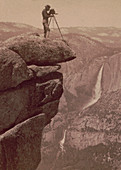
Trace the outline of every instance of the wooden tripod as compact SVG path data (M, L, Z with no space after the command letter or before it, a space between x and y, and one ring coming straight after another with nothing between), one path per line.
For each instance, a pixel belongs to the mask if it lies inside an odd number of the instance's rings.
M58 29L62 39L63 41L64 39L60 29L59 25L56 18L54 14L53 15L50 19L49 22L49 26L53 18L53 20L54 20L56 24ZM48 36L49 38L49 33Z

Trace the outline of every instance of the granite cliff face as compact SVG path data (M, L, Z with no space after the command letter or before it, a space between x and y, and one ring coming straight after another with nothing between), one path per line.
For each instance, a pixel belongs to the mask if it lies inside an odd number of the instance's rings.
M100 88L101 94L99 100L94 104L85 110L80 113L74 121L72 126L73 130L72 131L70 127L70 133L68 133L68 142L69 140L72 147L73 148L78 148L79 152L78 151L79 156L82 160L85 159L85 161L83 161L84 165L81 165L81 162L76 164L76 167L80 167L80 169L84 169L82 168L89 169L100 169L98 170L105 169L112 170L117 169L121 169L121 156L120 152L121 148L121 142L120 138L121 138L120 132L121 124L120 125L121 113L120 103L121 95L120 97L121 91L121 83L120 81L121 77L121 73L120 69L121 65L121 55L120 53L115 55L114 55L109 58L107 58L103 65L103 69L100 84ZM91 165L87 166L87 163L86 156ZM78 137L75 138L75 132ZM71 136L71 140L70 138L69 136Z
M58 63L68 61L76 58L74 53L65 42L56 40L52 41L48 39L44 40L38 35L32 34L28 34L12 38L6 41L1 44L0 53L0 81L1 79L0 88L0 170L35 170L39 163L41 159L41 153L40 148L42 136L42 131L45 126L50 123L52 118L57 114L59 101L63 91L63 78L62 73L58 72L59 67Z
M92 96L83 109L79 112L75 112L75 117L74 115L72 120L71 116L68 122L68 127L66 127L66 138L64 144L65 152L61 158L61 162L59 159L55 166L55 169L62 169L73 170L77 169L84 170L82 169L89 170L87 169L94 170L116 170L114 169L121 170L121 136L120 132L121 126L121 83L120 81L121 77L121 73L120 69L121 65L121 53L105 58L102 63L97 75L96 81L92 89ZM93 73L91 77L93 79ZM62 157L64 157L64 162ZM73 158L73 164L72 160Z

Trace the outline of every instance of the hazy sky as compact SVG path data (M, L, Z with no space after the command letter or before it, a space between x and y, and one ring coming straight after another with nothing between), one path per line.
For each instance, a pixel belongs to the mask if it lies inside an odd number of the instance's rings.
M42 22L41 12L44 7L46 4L50 4L52 8L56 8L55 9L59 14L57 17L58 22L60 26L64 27L75 26L108 26L121 27L121 0L0 0L0 21L17 22L29 24L41 28L42 26L41 22Z

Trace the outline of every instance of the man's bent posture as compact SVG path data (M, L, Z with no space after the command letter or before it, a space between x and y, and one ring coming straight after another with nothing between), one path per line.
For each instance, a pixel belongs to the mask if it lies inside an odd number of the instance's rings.
M50 31L48 22L48 18L52 16L51 15L48 11L50 10L50 5L46 5L45 8L44 10L43 8L42 15L43 19L44 33L44 37L46 38L48 30L49 31Z

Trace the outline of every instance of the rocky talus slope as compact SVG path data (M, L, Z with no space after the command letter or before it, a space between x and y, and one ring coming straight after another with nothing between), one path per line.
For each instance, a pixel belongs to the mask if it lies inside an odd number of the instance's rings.
M63 91L63 78L62 73L57 71L61 68L57 63L68 61L76 58L74 53L65 42L56 40L52 41L48 39L44 40L38 35L34 34L27 35L23 35L9 39L1 44L0 51L0 170L35 170L39 163L41 159L41 147L40 149L43 128L49 123L51 122L51 118L57 114L59 101Z

